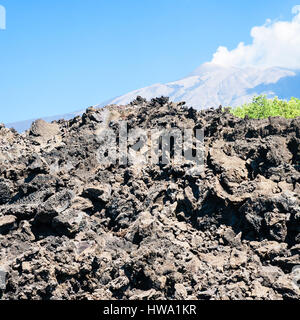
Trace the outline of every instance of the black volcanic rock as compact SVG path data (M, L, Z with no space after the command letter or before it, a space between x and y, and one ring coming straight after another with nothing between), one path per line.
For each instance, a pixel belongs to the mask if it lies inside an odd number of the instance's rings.
M273 118L262 120L239 119L221 108L198 112L179 103L173 103L164 97L153 99L149 102L140 97L128 106L108 106L102 109L89 108L83 116L67 121L62 120L49 124L42 121L35 122L27 133L21 135L0 125L0 270L7 270L6 289L0 291L0 299L244 299L300 299L300 291L296 279L295 267L300 266L300 172L299 161L300 139L300 119ZM137 161L145 154L145 131L172 128L203 129L204 135L203 168L186 159L177 164L174 159L167 164ZM117 139L122 121L127 121L128 130L138 129L129 137L128 144L135 152L129 164L109 159L109 154L115 148L111 141L107 148L105 132L114 133ZM162 159L163 154L158 150L151 155Z
M8 184L4 183L5 182L0 182L0 205L4 204L8 202L9 202L11 195L10 189Z

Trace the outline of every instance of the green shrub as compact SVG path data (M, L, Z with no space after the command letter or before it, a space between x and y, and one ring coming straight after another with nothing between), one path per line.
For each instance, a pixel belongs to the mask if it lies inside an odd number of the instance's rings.
M251 103L245 104L239 107L235 108L230 108L230 112L237 117L244 118L247 114L249 118L258 119L268 118L270 116L274 117L279 116L287 118L294 118L300 116L300 99L295 98L291 98L290 101L281 100L276 97L273 99L269 99L263 95L259 95L261 96L254 97Z

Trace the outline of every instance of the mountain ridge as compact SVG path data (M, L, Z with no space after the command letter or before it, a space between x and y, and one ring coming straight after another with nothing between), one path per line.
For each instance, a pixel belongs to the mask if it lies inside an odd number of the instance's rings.
M265 94L269 97L277 96L281 99L289 99L293 96L300 98L300 70L294 70L285 68L277 67L262 68L253 66L244 68L238 67L229 67L208 63L204 63L187 76L181 79L164 84L158 83L139 89L127 93L101 103L95 107L103 107L110 104L125 105L134 100L138 95L149 100L156 97L163 96L169 96L171 101L177 102L184 101L190 106L198 110L212 107L216 108L218 105L235 107L248 102L256 95ZM36 119L6 124L9 128L15 128L18 132L22 132L30 128L31 123ZM46 121L50 122L54 120L64 119L68 120L83 113L85 109L76 112L42 118Z

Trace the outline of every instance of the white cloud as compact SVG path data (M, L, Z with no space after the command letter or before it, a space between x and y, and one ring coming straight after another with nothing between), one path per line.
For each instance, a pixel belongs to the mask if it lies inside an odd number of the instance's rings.
M300 4L291 9L294 16L291 21L278 21L272 22L269 18L263 26L257 26L252 28L251 33L253 40L252 44L246 45L242 42L234 49L230 51L224 46L219 47L214 55L211 62L217 64L225 66L235 66L242 67L249 66L272 67L276 66L285 68L300 69Z

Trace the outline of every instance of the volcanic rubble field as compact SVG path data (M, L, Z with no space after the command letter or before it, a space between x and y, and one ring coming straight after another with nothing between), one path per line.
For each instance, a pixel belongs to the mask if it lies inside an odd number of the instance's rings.
M89 108L84 114L69 121L61 120L50 124L40 120L33 123L31 129L22 135L0 124L0 273L6 272L6 288L0 291L0 299L246 299L300 299L299 285L300 245L300 118L293 119L273 118L262 120L239 119L220 108L197 112L181 103L170 103L167 98L156 98L148 102L140 97L128 106L109 106L103 109ZM105 152L104 145L98 133L109 127L117 132L120 120L127 120L129 128L150 129L168 127L205 129L205 162L203 171L187 160L179 164L119 165L99 162L99 152Z

